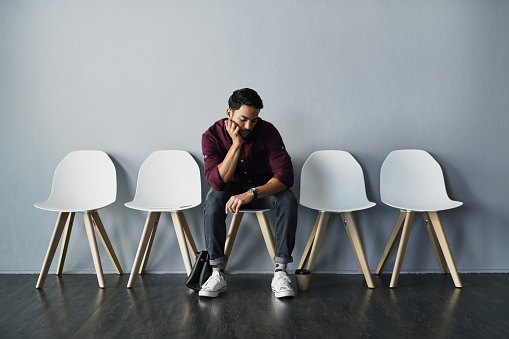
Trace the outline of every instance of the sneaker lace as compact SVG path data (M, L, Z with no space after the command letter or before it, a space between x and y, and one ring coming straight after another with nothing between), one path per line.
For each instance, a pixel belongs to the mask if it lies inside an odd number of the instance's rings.
M290 278L289 277L285 275L282 275L277 278L277 285L279 289L290 289L289 283L291 282Z

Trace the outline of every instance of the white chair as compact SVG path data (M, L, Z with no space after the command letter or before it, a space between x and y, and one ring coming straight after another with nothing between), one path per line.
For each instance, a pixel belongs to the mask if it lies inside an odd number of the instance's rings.
M58 276L62 272L75 213L80 211L83 215L86 229L100 288L105 288L104 278L94 231L95 227L111 259L118 274L123 274L122 270L102 223L97 210L115 202L117 188L115 167L108 155L101 151L76 151L68 154L60 163L55 170L51 194L47 201L35 204L35 207L45 210L60 212L36 287L42 289L62 233L65 229L57 272Z
M375 204L367 199L362 168L350 153L337 150L325 150L315 152L309 157L303 166L301 176L300 205L319 211L315 224L306 246L299 266L299 270L306 270L312 273L325 232L330 213L339 213L342 219L361 270L369 288L374 288L373 282L360 237L353 216L352 212L373 207ZM307 289L307 285L303 288L299 289Z
M271 209L240 209L237 214L233 214L230 226L225 244L225 248L224 253L228 260L223 264L223 269L225 269L233 247L240 224L245 213L252 213L256 214L266 245L270 258L275 269L276 264L274 260L275 254L275 244L274 237L269 224L266 214Z
M188 152L177 150L161 150L151 154L140 167L134 200L124 204L129 208L148 212L148 214L127 286L129 288L133 287L138 275L144 273L157 228L158 222L162 212L170 212L174 226L187 274L191 272L192 266L189 254L189 249L196 261L197 250L184 215L183 211L195 207L201 203L201 179L199 167L194 159Z
M438 213L440 211L455 208L461 206L462 202L451 200L447 194L442 170L439 164L430 154L422 150L406 149L391 152L385 160L381 168L380 181L381 201L390 206L399 209L400 213L381 258L375 273L380 274L383 268L399 234L401 233L401 237L390 284L391 289L396 287L414 218L416 212L421 212L442 274L446 274L445 263L440 251L442 251L454 281L455 287L462 287L460 280Z

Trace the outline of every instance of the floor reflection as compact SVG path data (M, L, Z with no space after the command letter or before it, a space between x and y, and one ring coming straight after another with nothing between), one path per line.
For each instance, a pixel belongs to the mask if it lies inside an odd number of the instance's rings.
M145 337L239 337L250 332L252 337L305 337L327 333L333 336L343 337L345 327L350 335L390 337L398 333L419 333L425 336L444 337L454 336L463 329L461 312L462 290L454 287L449 276L425 275L411 278L408 284L391 289L379 278L375 278L375 289L367 288L361 276L322 276L320 280L316 279L308 291L296 291L296 297L278 300L270 291L270 276L231 276L228 291L215 298L199 298L198 292L184 288L179 279L169 279L164 276L139 277L136 288L126 289L127 277L110 275L105 289L98 288L95 279L83 284L82 277L58 277L55 284L48 288L36 290L36 306L40 315L45 319L44 326L47 331L57 337L81 327L107 333L114 319L120 317L122 336L141 335Z
M97 283L92 281L88 284L83 284L76 281L82 278L76 274L75 276L57 276L55 285L50 288L40 289L36 289L37 299L37 306L45 319L44 326L56 336L61 336L67 332L65 331L84 320L78 316L81 314L89 314L95 312L105 300L106 290L97 287ZM113 286L118 286L121 282L120 278L113 282Z
M431 332L442 337L448 337L454 334L457 329L458 307L461 290L451 285L450 277L443 275L432 292L434 297L430 298L429 294L430 287L426 286L426 295L422 295L414 292L410 295L407 289L399 287L389 289L389 300L390 302L389 309L393 311L390 313L391 325L397 327L406 327L410 328L419 327L423 330ZM425 281L427 285L431 281Z

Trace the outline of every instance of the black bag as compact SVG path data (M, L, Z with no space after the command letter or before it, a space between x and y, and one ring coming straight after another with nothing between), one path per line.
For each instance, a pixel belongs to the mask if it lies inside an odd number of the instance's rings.
M209 255L207 251L202 251L198 253L196 261L188 278L185 284L189 288L197 291L201 290L201 286L205 283L212 273L212 268L209 262Z

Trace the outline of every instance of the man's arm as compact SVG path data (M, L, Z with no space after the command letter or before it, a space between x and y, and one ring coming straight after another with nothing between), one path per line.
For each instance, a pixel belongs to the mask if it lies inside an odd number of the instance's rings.
M270 130L270 134L265 136L267 139L265 145L268 152L269 161L274 175L266 184L256 187L255 187L258 191L258 198L265 198L276 194L286 189L293 184L293 168L290 157L286 151L286 148L279 133L272 125L267 125L272 128ZM254 200L254 195L250 192L245 192L231 197L227 203L225 209L226 213L230 212L237 213L242 205L248 204Z
M258 198L265 198L276 194L282 191L288 187L276 178L271 178L267 183L261 186L255 187L258 191ZM232 196L229 200L226 205L225 213L232 212L237 214L242 205L248 204L254 200L254 195L250 192L245 192L238 195Z
M233 121L223 120L224 126L231 138L232 142L228 150L219 149L219 143L221 143L215 135L215 133L222 133L218 130L219 126L217 126L215 131L210 131L211 129L203 134L202 139L202 149L204 157L205 175L209 184L214 190L219 191L223 188L226 183L230 182L235 173L238 161L240 156L242 144L244 142L239 133L239 128Z
M239 158L242 145L244 141L239 133L240 129L238 125L232 121L226 120L224 123L227 131L232 139L232 145L228 151L224 159L218 166L219 175L224 183L228 183L231 179L235 172Z

